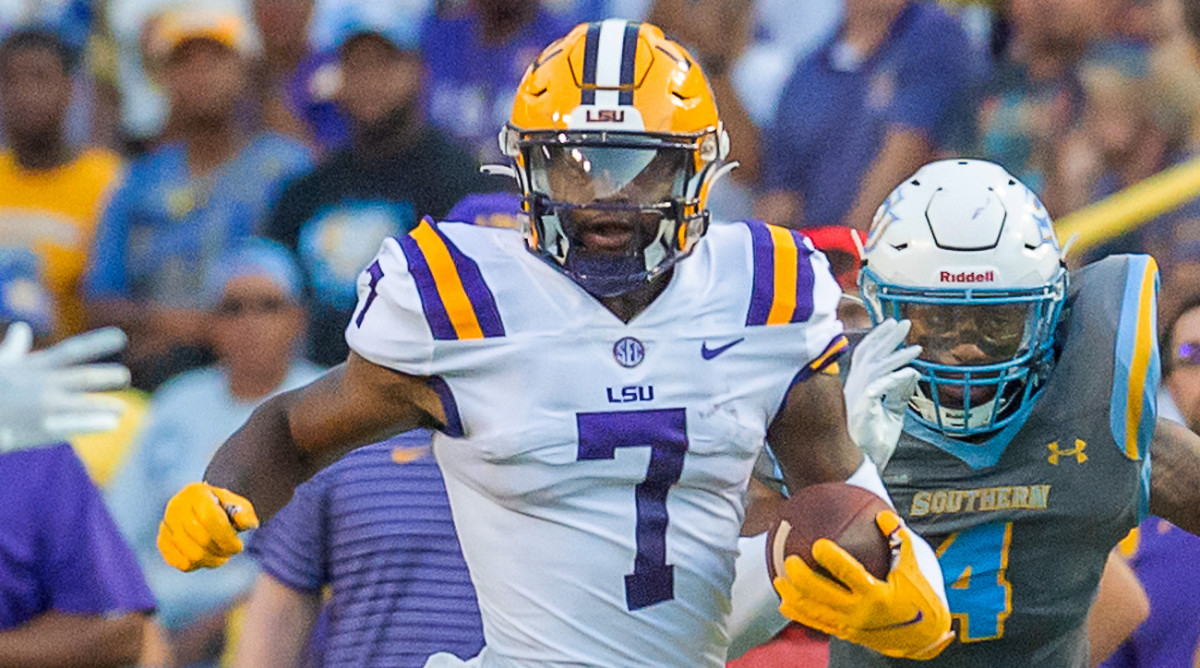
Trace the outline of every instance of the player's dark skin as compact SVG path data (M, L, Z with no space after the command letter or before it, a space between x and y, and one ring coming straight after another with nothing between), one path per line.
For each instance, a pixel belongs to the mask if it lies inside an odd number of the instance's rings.
M259 407L244 426L220 447L206 471L205 482L246 496L264 521L289 501L296 486L349 450L418 427L439 428L446 419L439 397L423 379L379 366L351 352L346 362L330 370L308 386L276 396ZM844 481L862 464L863 456L848 434L840 380L831 375L819 374L793 387L766 434L791 489L818 483ZM646 309L664 291L674 274L666 273L627 293L598 300L625 323ZM605 215L581 222L581 237L588 240L587 227L605 231L591 236L594 250L603 252L608 242L614 249L634 224L657 225L657 219L616 221Z
M1150 448L1152 466L1151 471L1150 512L1196 535L1200 535L1200 437L1186 427L1161 417L1157 422ZM945 364L983 364L995 362L976 346L968 346L960 343L956 346L942 346L942 352L932 355L923 352L923 358ZM913 332L909 338L909 343L924 344L935 338L954 341L955 330L943 324L926 324L918 318L913 320ZM987 400L989 395L972 396L975 401ZM958 329L966 330L971 328L958 322Z
M1167 419L1159 418L1150 448L1152 465L1151 473L1150 512L1196 535L1200 535L1200 437L1183 426Z
M440 428L445 418L438 395L422 379L378 366L352 352L345 363L333 368L310 385L274 397L255 410L248 422L224 443L216 453L205 475L206 482L246 496L264 521L289 501L295 487L350 449L417 427ZM844 481L860 466L863 456L848 436L840 381L835 376L820 374L791 388L783 408L769 427L767 438L779 460L789 486L794 489L822 482Z

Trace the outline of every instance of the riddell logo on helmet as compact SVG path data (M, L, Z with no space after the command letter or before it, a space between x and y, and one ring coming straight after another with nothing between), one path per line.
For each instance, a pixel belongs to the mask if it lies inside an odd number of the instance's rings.
M617 109L589 109L586 113L586 121L592 123L623 123L625 120L625 111Z
M940 273L940 282L945 283L970 283L995 282L994 270L982 271L969 271L955 272L942 270Z

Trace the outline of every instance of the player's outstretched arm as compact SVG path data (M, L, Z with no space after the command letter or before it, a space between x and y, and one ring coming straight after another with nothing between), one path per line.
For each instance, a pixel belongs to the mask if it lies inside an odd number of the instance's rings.
M1160 417L1156 423L1155 432L1150 446L1151 470L1150 512L1196 535L1200 535L1200 437L1182 425Z
M439 396L421 379L375 365L352 352L347 362L329 371L308 386L278 395L257 408L246 423L219 448L205 474L205 482L188 485L169 501L159 530L158 547L166 561L180 570L219 566L243 548L236 532L257 526L259 518L268 519L290 500L294 488L348 450L418 426L439 427L444 419Z
M785 575L776 578L775 587L781 598L780 611L788 618L892 657L918 659L934 658L953 638L941 571L933 552L925 541L909 531L895 513L884 512L877 519L880 530L888 536L899 556L884 582L872 577L859 562L831 541L820 539L813 546L813 558L850 589L807 567L799 557L791 556L785 561ZM854 444L848 433L841 383L831 374L818 374L790 389L783 408L768 430L768 440L778 460L790 489L826 482L848 482L867 489L886 499L887 493L875 467Z

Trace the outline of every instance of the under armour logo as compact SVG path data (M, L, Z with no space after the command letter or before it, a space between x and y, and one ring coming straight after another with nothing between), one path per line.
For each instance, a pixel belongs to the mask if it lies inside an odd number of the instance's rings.
M1082 440L1076 439L1074 447L1068 450L1060 450L1058 442L1053 442L1047 445L1050 452L1048 460L1051 465L1058 465L1061 457L1074 457L1076 462L1081 464L1087 461L1088 457L1084 452L1087 444Z

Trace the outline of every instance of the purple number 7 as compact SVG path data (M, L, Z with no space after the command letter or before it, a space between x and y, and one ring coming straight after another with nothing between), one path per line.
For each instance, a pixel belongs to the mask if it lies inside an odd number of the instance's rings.
M367 272L371 278L369 285L370 291L365 300L362 308L355 320L356 327L361 327L362 323L367 311L370 307L378 294L377 289L377 285L384 275L378 259L368 267Z
M666 503L668 491L680 478L688 445L685 410L681 408L671 409L577 414L578 438L578 460L614 460L616 449L624 447L649 447L651 452L646 478L634 488L636 507L636 553L633 572L625 576L626 601L630 611L673 599L673 566L666 563L666 535L669 518Z

